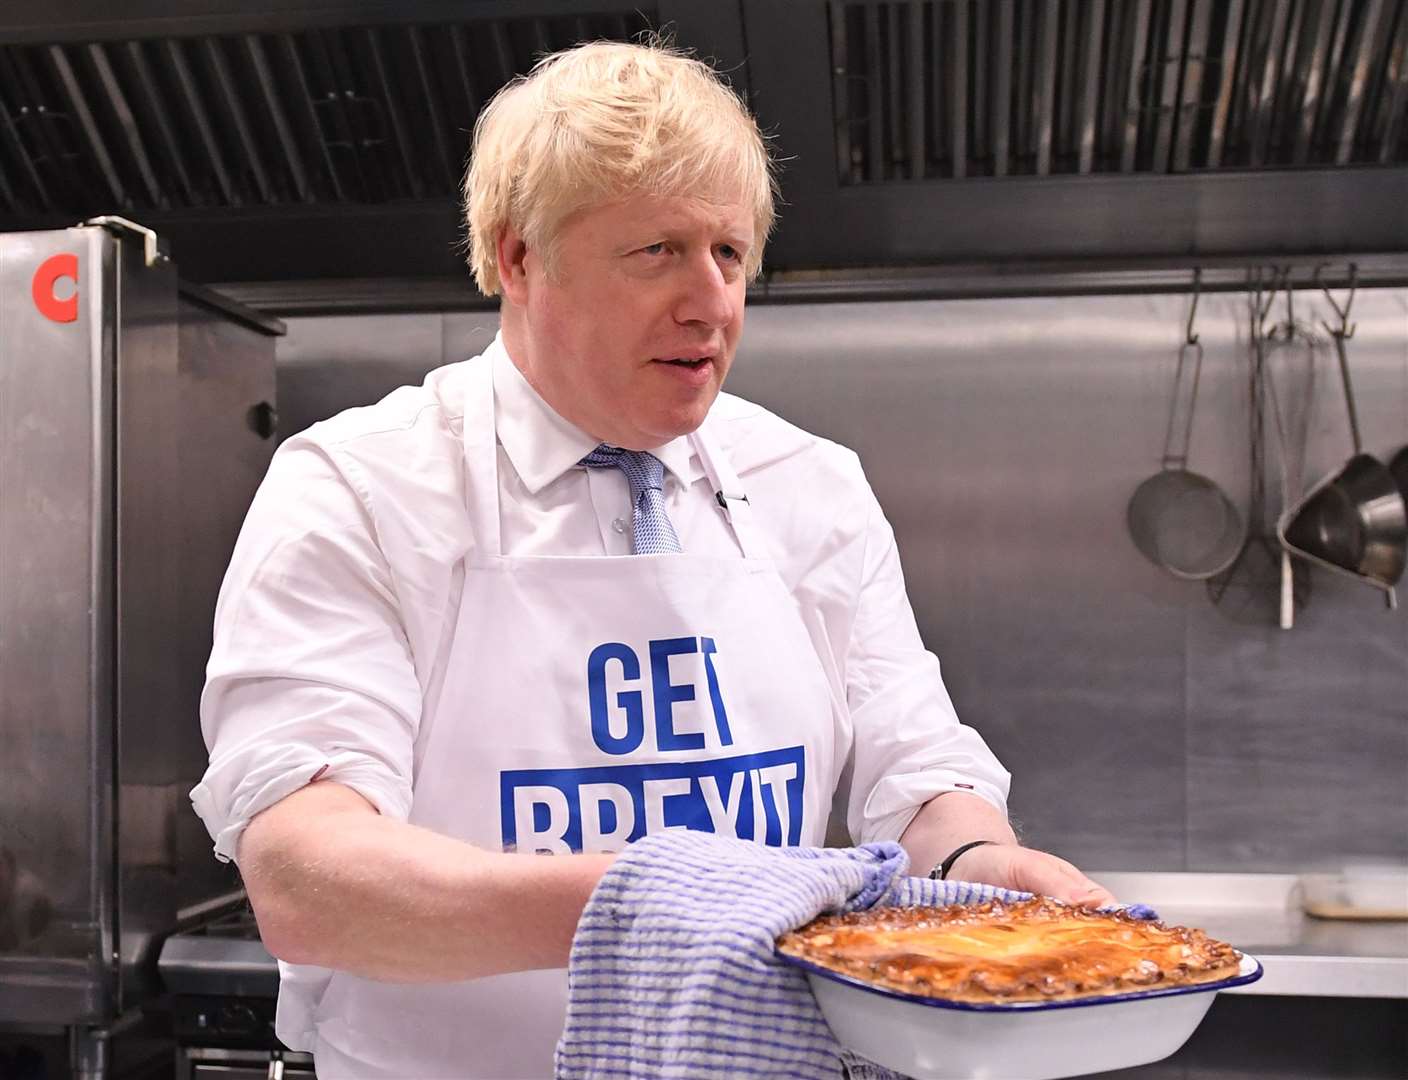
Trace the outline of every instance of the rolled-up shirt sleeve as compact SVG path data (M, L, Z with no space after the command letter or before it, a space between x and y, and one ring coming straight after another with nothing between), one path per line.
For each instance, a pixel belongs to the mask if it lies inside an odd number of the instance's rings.
M960 722L943 681L938 659L923 646L906 592L894 533L871 495L858 600L846 658L846 690L854 737L846 824L855 842L897 841L923 804L944 791L963 791L982 797L1004 813L1011 778L976 730Z
M313 442L297 436L280 448L247 516L217 603L212 653L201 703L201 725L210 757L209 768L190 798L214 840L216 858L234 860L239 836L255 815L316 779L335 780L359 792L384 815L406 820L411 804L413 749L423 700L390 571L378 544L369 499L352 466Z

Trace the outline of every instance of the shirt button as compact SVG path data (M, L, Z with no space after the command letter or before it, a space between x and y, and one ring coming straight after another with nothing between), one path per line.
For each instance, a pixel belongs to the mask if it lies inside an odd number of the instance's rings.
M618 517L612 520L611 525L614 531L619 534L625 534L627 530L627 524L624 519Z

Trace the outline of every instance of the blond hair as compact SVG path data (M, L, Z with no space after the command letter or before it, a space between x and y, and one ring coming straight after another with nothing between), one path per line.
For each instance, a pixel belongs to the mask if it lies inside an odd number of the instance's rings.
M542 58L528 75L508 83L484 109L475 124L470 163L463 189L471 268L480 290L489 297L501 292L495 251L501 231L510 226L552 266L553 242L560 224L574 212L640 192L738 199L753 212L756 239L744 266L751 280L760 268L764 242L774 223L775 170L763 136L737 96L710 66L656 39L642 44L596 41Z

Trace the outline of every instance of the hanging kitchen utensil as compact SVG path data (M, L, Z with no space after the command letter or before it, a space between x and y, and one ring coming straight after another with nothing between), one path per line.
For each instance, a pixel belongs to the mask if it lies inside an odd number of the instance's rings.
M1354 450L1349 462L1317 483L1300 503L1283 512L1276 531L1283 547L1332 571L1348 575L1383 590L1390 608L1396 607L1395 587L1408 561L1408 507L1391 471L1376 458L1363 452L1344 342L1355 332L1348 319L1356 285L1357 267L1350 265L1350 294L1342 310L1322 284L1327 299L1341 320L1338 328L1323 324L1334 340L1342 378Z
M1394 456L1389 463L1389 469L1395 480L1403 498L1408 502L1408 445L1404 445Z
M1184 340L1179 350L1174 383L1174 388L1160 472L1140 483L1127 506L1127 526L1137 549L1156 565L1183 580L1202 580L1221 572L1236 558L1244 533L1240 515L1225 493L1211 480L1187 468L1204 349L1193 329L1200 289L1200 271L1195 271L1193 299ZM1192 373L1184 424L1178 422L1185 378Z
M1316 351L1323 343L1311 326L1295 319L1294 290L1290 285L1288 267L1284 277L1285 321L1272 328L1263 347L1263 378L1266 396L1271 406L1279 460L1281 511L1297 504L1303 496L1304 459L1308 440L1316 367ZM1283 547L1280 551L1280 600L1279 623L1282 629L1293 629L1295 608L1308 602L1309 574L1304 562L1294 560Z
M1247 529L1241 547L1229 568L1207 580L1208 598L1235 622L1259 626L1276 619L1282 575L1280 550L1266 525L1265 456L1265 348L1268 335L1267 322L1276 294L1289 277L1289 269L1282 271L1272 268L1248 269L1249 307L1248 390L1249 493Z

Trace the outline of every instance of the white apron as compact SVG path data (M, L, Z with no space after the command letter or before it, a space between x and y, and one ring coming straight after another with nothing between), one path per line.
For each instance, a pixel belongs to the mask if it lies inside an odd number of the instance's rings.
M821 844L844 751L837 743L846 721L792 596L766 554L745 500L716 500L729 518L742 555L663 554L620 557L514 557L501 554L491 363L470 364L465 404L466 501L477 549L466 557L463 593L442 689L422 715L411 822L480 847L556 853L618 851L633 839L668 829L702 829L778 845ZM447 985L392 985L337 973L318 1007L316 1066L321 1077L474 1078L547 1077L566 1011L565 970L510 974ZM742 495L737 477L705 429L690 437L714 491Z

